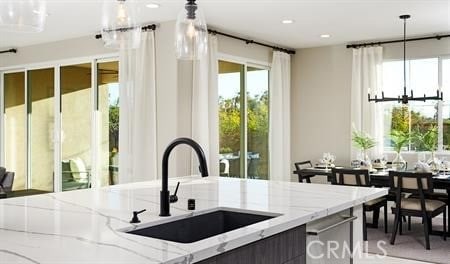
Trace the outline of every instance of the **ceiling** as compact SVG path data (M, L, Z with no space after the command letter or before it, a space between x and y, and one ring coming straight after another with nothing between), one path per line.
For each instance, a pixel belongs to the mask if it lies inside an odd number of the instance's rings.
M402 36L402 23L398 16L402 14L409 14L413 17L408 22L408 36L416 36L450 32L450 0L314 0L197 0L198 4L203 9L208 25L220 30L256 40L277 44L284 47L299 48L329 45L371 40L398 38ZM0 48L18 47L67 39L98 33L101 26L101 20L102 0L48 0L48 16L44 32L23 34L4 32L0 32ZM175 19L179 11L183 8L184 0L138 0L139 12L138 20L142 23L171 21ZM150 9L144 6L152 1L161 4L159 9ZM280 22L284 19L293 19L296 23L284 25ZM330 38L326 39L320 38L320 34L331 34Z

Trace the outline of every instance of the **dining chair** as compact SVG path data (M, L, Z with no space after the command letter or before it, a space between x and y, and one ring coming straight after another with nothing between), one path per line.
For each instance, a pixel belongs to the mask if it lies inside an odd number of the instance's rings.
M394 245L397 232L398 230L400 235L402 235L402 221L399 220L404 216L413 217L421 217L424 225L425 243L426 243L425 247L428 251L430 247L429 235L432 230L432 219L438 215L443 214L443 239L446 240L446 234L447 230L446 223L447 223L446 216L446 203L436 200L427 198L433 193L432 173L426 173L404 172L394 171L390 171L389 176L390 186L391 190L395 191L396 198L395 205L392 210L395 215L394 228L392 234L390 243ZM412 195L406 198L402 193L408 193Z
M387 215L387 201L388 203L387 196L369 201L363 204L363 237L364 241L367 241L367 227L378 228L379 213L381 208L384 207L384 230L386 234L388 232ZM353 169L339 169L333 168L332 171L333 184L350 186L371 187L369 175L369 170ZM366 218L366 212L373 212L373 219L372 223L367 223Z
M295 162L294 164L296 171L297 176L298 174L298 181L300 182L304 182L302 181L306 180L306 183L311 183L311 178L317 175L313 174L315 173L303 173L305 172L300 173L300 169L301 170L309 168L312 168L313 166L310 160L306 160L308 161Z

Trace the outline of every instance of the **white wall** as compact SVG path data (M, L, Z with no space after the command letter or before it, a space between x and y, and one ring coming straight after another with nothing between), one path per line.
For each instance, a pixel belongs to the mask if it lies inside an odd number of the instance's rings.
M272 49L257 45L251 44L247 44L242 41L218 35L218 49L219 53L233 56L238 59L243 58L248 61L245 62L252 62L257 63L259 62L264 64L271 63L272 59L272 53L273 53Z
M292 69L291 116L291 130L292 161L310 160L314 163L320 158L324 152L330 152L337 156L337 163L342 164L349 162L350 152L350 96L351 74L351 50L346 49L343 45L335 46L304 49L299 49L293 59Z
M175 21L160 23L155 32L156 56L156 78L158 138L158 175L161 171L161 162L164 149L173 139L182 136L190 136L191 130L190 123L191 117L190 113L192 82L192 69L187 62L177 62L174 49L174 39ZM101 40L96 40L93 35L74 39L19 48L17 54L0 54L0 68L20 66L34 64L38 65L56 61L66 61L81 58L94 57L117 56L117 51L104 48ZM254 45L248 45L244 42L219 36L219 52L238 60L260 62L266 64L271 62L272 49ZM169 175L173 176L186 175L190 173L190 156L191 150L186 147L181 146L174 151L173 157L171 157Z
M24 47L18 48L18 53L8 53L0 55L0 68L17 65L16 66L43 63L53 61L66 60L66 59L87 57L94 56L103 56L116 52L115 50L104 48L101 40L97 40L93 35L73 39Z
M445 38L438 41L434 39L421 41L407 42L407 58L420 58L445 55L450 55L450 38ZM390 60L403 59L403 43L397 43L384 46L383 54L384 60Z
M292 68L292 99L291 104L292 114L292 161L311 160L315 163L321 157L323 152L330 152L336 155L338 164L349 164L351 143L350 99L352 64L352 50L347 48L343 45L337 45L315 48L299 49L294 57ZM450 55L450 39L407 42L407 58L419 58L444 55ZM395 60L403 58L402 42L401 43L384 45L384 60ZM413 164L417 159L417 154L405 154L409 164Z

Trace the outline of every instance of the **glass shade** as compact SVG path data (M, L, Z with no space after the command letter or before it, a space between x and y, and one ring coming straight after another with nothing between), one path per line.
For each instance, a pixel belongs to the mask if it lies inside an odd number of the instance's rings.
M116 49L135 49L139 47L141 35L141 27L136 22L136 5L134 0L105 0L103 4L103 17L102 30L101 34L105 47Z
M206 55L207 54L208 40L208 34L206 22L200 9L198 8L195 12L195 18L188 18L187 11L184 9L179 13L176 24L175 41L176 55L178 59L187 60L197 60Z
M43 31L45 22L47 16L46 9L46 2L43 0L24 0L20 1L16 0L0 0L0 30L6 31L17 32L39 32Z

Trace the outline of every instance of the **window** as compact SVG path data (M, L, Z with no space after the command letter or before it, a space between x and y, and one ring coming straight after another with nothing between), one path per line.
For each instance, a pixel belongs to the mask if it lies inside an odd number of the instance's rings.
M422 133L429 130L432 127L436 127L438 132L438 150L449 150L450 144L450 58L428 58L424 59L408 60L406 63L406 79L407 93L413 90L415 96L425 95L434 95L440 87L444 94L444 101L428 101L424 102L416 101L411 101L407 106L401 105L395 102L391 103L383 103L384 111L384 142L385 150L393 150L392 144L390 136L393 131L401 131L407 133ZM383 63L383 90L386 97L396 97L403 93L403 61L388 61ZM407 145L404 150L415 151L424 151L424 147L411 141Z
M269 152L268 148L269 104L268 90L269 82L269 71L263 67L252 66L224 61L219 61L219 119L220 171L221 175L225 176L246 178L269 179Z

